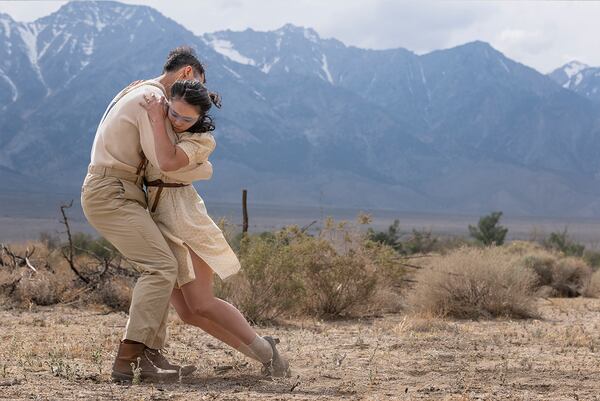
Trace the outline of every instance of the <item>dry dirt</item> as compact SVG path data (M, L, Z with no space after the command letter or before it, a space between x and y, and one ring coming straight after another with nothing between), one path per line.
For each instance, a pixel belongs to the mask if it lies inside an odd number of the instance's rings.
M260 367L195 328L184 325L174 315L171 323L168 356L175 361L196 363L198 371L181 383L165 385L118 385L109 382L111 363L127 317L121 313L107 313L99 309L78 310L64 306L48 308L34 307L29 311L9 309L0 311L0 399L21 400L418 400L600 400L600 299L554 299L539 301L542 319L523 321L453 321L398 315L351 321L325 322L311 320L287 322L284 326L259 328L259 333L278 335L282 341L282 350L292 359L293 378L271 380L260 375Z

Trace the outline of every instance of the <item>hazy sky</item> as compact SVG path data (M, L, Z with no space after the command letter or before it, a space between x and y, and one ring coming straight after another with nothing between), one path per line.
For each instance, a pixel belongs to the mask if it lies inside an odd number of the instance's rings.
M600 2L553 1L474 1L326 0L124 0L125 3L150 5L197 34L227 29L242 30L249 27L258 30L273 30L287 23L314 28L324 38L334 37L349 45L378 49L403 47L421 54L437 49L450 47L474 40L486 41L509 57L546 73L567 62L575 59L594 66L600 66ZM65 1L0 1L0 12L8 13L18 21L31 21L57 10Z

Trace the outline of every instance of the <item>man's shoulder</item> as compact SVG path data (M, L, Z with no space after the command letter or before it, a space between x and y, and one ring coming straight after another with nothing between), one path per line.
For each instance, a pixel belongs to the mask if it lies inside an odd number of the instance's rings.
M157 97L164 96L164 92L158 87L153 85L140 85L130 90L123 96L121 102L123 107L129 108L132 107L137 110L140 102L144 100L142 95L147 95L155 94ZM143 108L139 107L139 109L144 110Z

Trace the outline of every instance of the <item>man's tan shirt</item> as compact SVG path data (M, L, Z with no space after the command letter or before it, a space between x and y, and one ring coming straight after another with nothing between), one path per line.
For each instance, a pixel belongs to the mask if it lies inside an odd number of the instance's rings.
M135 174L142 160L142 154L155 166L159 166L156 154L153 132L147 111L139 103L144 101L143 94L150 95L154 93L157 97L166 96L164 87L158 81L147 81L131 88L125 95L119 94L114 100L119 99L105 115L97 130L91 153L91 164L96 166L113 168L130 172ZM209 179L212 174L212 165L208 161L200 166L187 166L179 170L171 172L164 172L165 176L181 182L190 182ZM176 137L167 118L165 122L168 135L174 143Z

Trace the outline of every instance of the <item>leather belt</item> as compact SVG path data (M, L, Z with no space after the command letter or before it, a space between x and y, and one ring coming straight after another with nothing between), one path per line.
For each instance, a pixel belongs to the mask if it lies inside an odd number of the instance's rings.
M148 187L158 187L158 191L157 191L155 199L151 208L151 212L155 212L160 196L162 192L163 188L176 188L188 186L191 184L175 183L166 183L159 179L157 180L149 181L145 181L145 185Z

